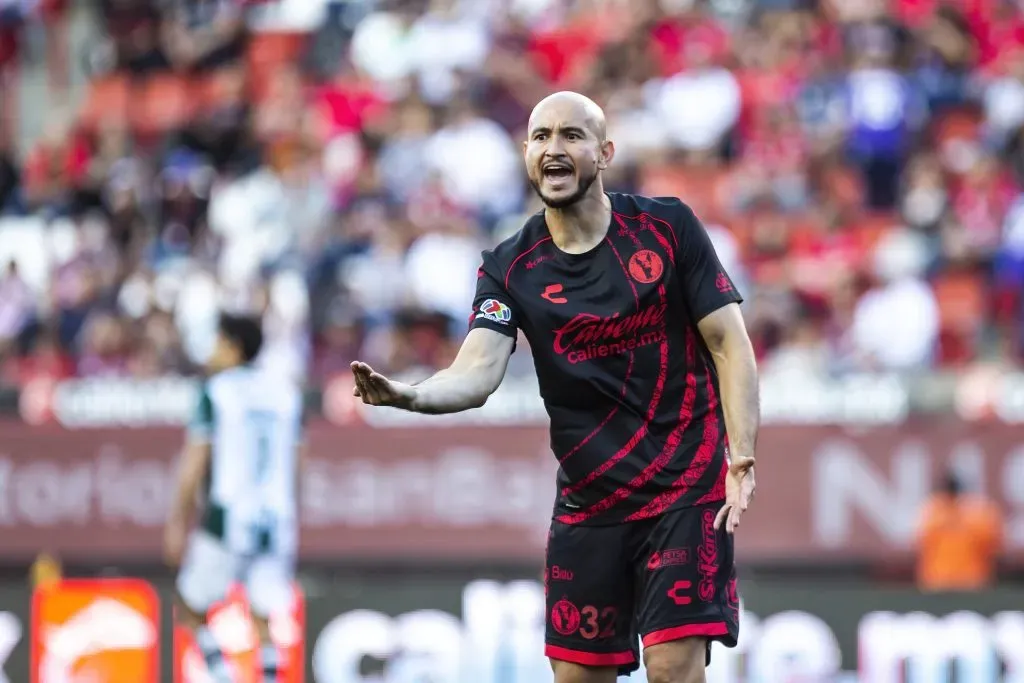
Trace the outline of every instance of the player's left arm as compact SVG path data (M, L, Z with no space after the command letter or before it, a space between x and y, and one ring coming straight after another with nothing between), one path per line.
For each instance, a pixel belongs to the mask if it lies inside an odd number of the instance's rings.
M183 555L188 526L205 476L208 470L211 456L211 443L189 440L185 447L170 511L165 530L164 541L165 558L168 564L173 567L179 566Z
M754 491L754 456L760 420L760 410L756 360L739 305L742 298L720 261L705 228L689 208L680 203L679 242L676 263L687 304L715 364L730 450L730 468L726 484L726 502L716 520L716 528L724 522L730 534L738 526L740 515L746 510Z
M213 421L213 407L209 394L204 387L193 419L188 428L188 435L165 530L164 543L165 558L172 567L178 566L182 558L189 521L195 508L199 493L209 470L212 453L211 441Z
M733 458L754 457L760 412L757 371L754 353L739 306L735 303L730 303L709 314L699 321L698 328L711 354L717 371L731 454Z
M190 439L186 445L179 474L170 516L170 524L187 525L194 511L203 482L209 467L211 456L211 444L207 441L198 441Z

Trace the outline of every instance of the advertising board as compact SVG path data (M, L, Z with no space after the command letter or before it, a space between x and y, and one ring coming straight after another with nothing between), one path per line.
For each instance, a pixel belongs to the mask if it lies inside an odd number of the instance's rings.
M742 608L740 644L733 650L714 645L708 683L950 683L1024 683L1024 590L1003 590L971 595L924 595L912 590L741 581ZM534 580L514 581L473 580L463 584L427 578L417 591L406 581L396 596L376 582L365 583L354 593L352 587L309 605L309 647L311 654L311 679L319 683L411 683L428 679L437 683L544 683L553 680L542 648L545 614L542 584ZM621 683L645 680L643 669Z
M532 427L486 427L381 430L366 426L337 427L318 420L309 427L310 457L302 478L302 560L335 563L491 563L539 566L554 494L556 461L549 452L547 431ZM1006 556L1011 565L1024 567L1024 431L1008 425L980 425L950 420L852 431L836 427L764 427L759 438L758 497L737 544L741 561L798 564L838 561L888 561L910 557L918 511L944 469L954 465L974 487L988 494L1004 510ZM29 562L41 551L51 552L66 562L160 562L161 531L182 442L181 430L168 428L70 430L57 426L31 427L17 421L0 421L0 533L3 537L1 562Z
M742 615L739 647L731 650L715 646L707 681L714 683L1024 683L1024 587L1008 587L970 594L922 594L913 590L831 582L741 580ZM468 571L457 574L375 572L367 575L340 575L308 580L313 599L276 619L275 634L293 666L284 677L288 682L343 683L552 683L542 645L546 613L541 582L535 579L477 578ZM131 578L94 582L69 581L62 589L36 594L31 615L29 590L14 584L0 586L0 683L88 681L99 683L162 681L203 682L202 665L189 664L190 644L169 628L173 589L167 579L148 583ZM244 604L235 596L212 620L235 660L243 663L252 649L242 642ZM642 670L623 682L644 680ZM243 669L237 682L251 680ZM159 659L159 674L150 667Z

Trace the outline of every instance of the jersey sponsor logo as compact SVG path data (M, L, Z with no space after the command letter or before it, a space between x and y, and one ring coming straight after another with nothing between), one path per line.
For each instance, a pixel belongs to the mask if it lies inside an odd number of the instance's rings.
M37 589L33 599L32 626L32 683L44 683L48 681L95 680L113 683L157 683L159 679L159 601L153 588L145 581L126 579L63 581Z
M733 290L733 286L731 282L724 272L720 271L716 278L715 285L719 292L726 293Z
M603 318L593 314L579 313L554 333L554 351L573 364L620 354L645 346L663 341L665 337L665 324L666 304L653 304L642 310L626 316L617 314Z
M574 578L574 574L572 570L555 565L550 568L550 581L560 581L571 582Z
M675 566L689 564L690 560L690 552L688 548L672 548L661 551L657 551L653 553L648 562L647 567L649 571L655 571L664 567Z
M701 577L698 586L698 595L703 602L711 602L715 595L715 579L719 571L720 563L717 534L714 524L716 513L711 510L704 510L702 517L702 542L698 550L698 571Z
M525 266L527 270L531 270L547 260L550 260L554 257L551 255L542 255L534 259L526 261Z
M552 303L559 304L563 304L567 302L567 299L563 296L556 296L563 291L563 284L553 284L546 287L544 291L542 292L541 297Z
M511 312L508 306L494 299L487 299L479 308L475 318L483 318L501 324L507 324L511 319Z
M643 249L633 254L629 261L628 268L631 277L642 284L649 284L658 280L662 275L664 271L664 265L660 256L652 250L647 249Z

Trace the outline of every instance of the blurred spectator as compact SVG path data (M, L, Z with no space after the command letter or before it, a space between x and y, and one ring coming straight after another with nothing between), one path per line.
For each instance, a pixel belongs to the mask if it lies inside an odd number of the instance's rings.
M464 325L465 310L472 307L477 281L475 269L478 264L482 243L478 238L479 228L470 220L447 217L441 219L411 244L406 255L406 279L410 286L411 302L421 309L444 314L456 325Z
M945 248L946 255L955 260L990 260L998 247L1001 237L1003 220L1017 193L1012 182L993 157L985 155L978 155L965 174L952 184L951 210L954 221L948 224Z
M144 0L99 0L99 15L104 21L107 39L88 54L92 71L101 72L116 68L124 68L135 74L144 74L148 72L169 68L170 64L162 49L160 34L160 15L158 4Z
M949 471L921 512L917 535L918 562L917 571L918 588L927 591L966 591L983 589L991 586L995 578L998 558L1002 548L1002 516L996 504L981 496L968 493L961 478Z
M861 169L867 189L867 203L872 208L887 209L895 205L898 181L916 133L924 123L928 105L916 83L898 69L903 36L888 20L872 20L851 25L847 36L850 55L850 71L846 78L847 151L851 158Z
M15 212L18 208L18 191L20 184L20 175L9 146L0 141L0 217L9 212Z
M966 19L958 10L948 6L942 6L937 8L930 22L924 30L916 61L916 75L931 110L936 112L948 107L962 104L968 99L972 72L978 58L978 50Z
M946 183L940 161L931 155L919 155L909 163L906 172L900 207L902 217L908 226L927 233L936 231L948 207L949 201Z
M71 214L80 208L80 193L86 180L89 164L89 149L83 137L76 133L68 112L51 113L41 137L25 161L23 183L26 204L31 209L38 210L50 216Z
M879 283L860 298L854 313L851 330L853 346L863 369L882 371L907 371L925 369L931 360L938 334L938 309L934 294L922 277L926 261L925 246L919 238L906 230L894 234L878 246L875 256L875 273Z
M983 95L983 102L989 137L994 144L1000 147L1009 141L1012 136L1024 123L1024 50L1016 50L1005 59L1005 71L989 83Z
M19 274L17 262L11 261L0 278L0 356L11 350L12 346L20 344L23 340L23 336L32 324L35 312L34 297L29 287Z
M494 122L483 117L477 106L467 99L462 99L449 107L447 119L428 144L427 157L430 168L439 173L446 193L463 207L477 211L488 226L500 216L517 208L522 199L524 181L520 155L510 135Z
M465 4L457 0L429 0L426 11L413 22L408 38L410 56L419 80L420 93L426 102L433 104L444 104L459 92L463 75L468 74L478 67L486 58L489 47L489 39L486 26L480 17L475 17L464 10Z
M683 150L702 157L719 152L728 135L739 120L741 108L741 94L738 82L732 72L716 61L713 41L694 41L686 44L686 61L688 69L668 78L655 89L655 108L668 132L670 139Z
M409 98L395 112L396 123L392 131L384 142L377 160L378 168L383 185L394 199L401 202L409 199L411 195L420 189L430 176L429 157L430 140L435 129L433 113L427 105L414 98Z
M244 54L246 32L242 4L234 0L169 0L164 5L161 30L162 46L169 61L176 69L191 70L210 70L239 60Z

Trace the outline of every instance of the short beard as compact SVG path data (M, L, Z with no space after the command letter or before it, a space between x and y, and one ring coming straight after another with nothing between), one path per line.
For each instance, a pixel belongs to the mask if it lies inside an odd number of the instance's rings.
M548 208L558 210L569 208L583 199L597 178L597 174L595 173L589 176L581 176L578 182L577 190L567 197L560 199L551 199L543 194L540 183L531 179L530 182L537 195Z

